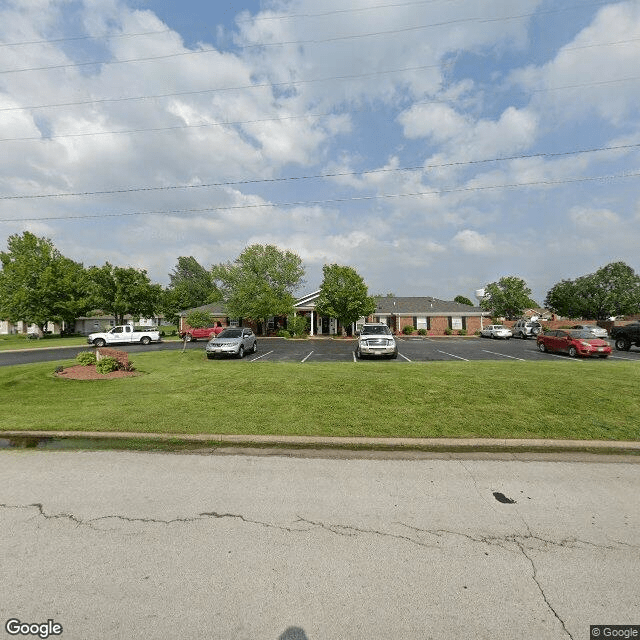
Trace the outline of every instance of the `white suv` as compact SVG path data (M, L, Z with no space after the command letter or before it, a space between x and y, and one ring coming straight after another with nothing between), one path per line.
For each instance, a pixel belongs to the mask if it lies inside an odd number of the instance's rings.
M382 356L395 359L398 355L398 349L395 339L388 326L383 323L365 323L361 328L356 349L356 357L361 358L368 356Z
M522 319L516 322L512 329L513 337L519 337L526 340L529 337L535 337L543 331L540 322Z

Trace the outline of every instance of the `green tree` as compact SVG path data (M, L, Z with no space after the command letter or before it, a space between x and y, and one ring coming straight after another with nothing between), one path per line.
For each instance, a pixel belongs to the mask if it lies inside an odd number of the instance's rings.
M607 264L592 274L585 275L573 280L564 280L554 285L547 294L545 305L554 312L567 317L580 317L590 319L603 320L609 317L636 313L640 312L640 277L625 263L620 261Z
M213 281L211 272L199 264L193 256L180 256L178 260L176 267L169 275L170 281L169 287L163 291L161 308L166 318L172 319L174 323L178 324L178 314L183 310L218 301L221 296Z
M261 323L265 333L269 317L286 316L293 313L295 301L293 293L303 282L304 271L301 258L291 251L283 251L273 245L254 244L244 249L235 261L216 265L212 269L212 278L220 290L229 317L248 318Z
M211 314L205 311L200 310L196 310L188 314L185 319L188 325L193 328L203 328L211 326L212 322Z
M54 246L51 240L38 237L28 231L20 235L11 235L8 240L8 251L0 253L0 316L13 322L21 321L37 324L43 331L49 321L64 322L72 324L76 317L88 311L89 307L86 284L86 274L83 266L63 256Z
M532 292L523 279L515 276L506 276L501 278L498 282L493 282L485 286L485 296L479 305L485 310L490 311L495 317L505 317L511 319L521 316L525 308L534 307L539 306L530 297Z
M146 271L129 267L120 267L114 266L107 262L101 267L90 267L89 272L93 307L114 315L117 324L124 324L124 316L128 314L137 317L153 316L156 312L160 305L162 290L160 285L151 283Z
M454 298L454 301L460 304L466 304L464 305L474 306L472 302L467 298L461 295L459 295Z
M338 318L343 328L355 322L362 316L366 317L375 311L376 305L375 299L368 295L368 289L363 279L353 268L336 264L323 266L323 280L318 298L316 302L316 310L318 314Z

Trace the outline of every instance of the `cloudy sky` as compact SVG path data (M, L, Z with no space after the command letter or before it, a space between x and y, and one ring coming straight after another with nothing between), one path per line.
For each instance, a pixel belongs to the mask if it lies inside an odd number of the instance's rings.
M308 271L302 293L318 288L324 263L350 264L365 278L371 293L473 298L475 289L508 274L523 277L540 303L553 283L592 272L608 262L622 260L640 272L640 0L242 0L0 0L0 249L5 250L7 236L28 230L51 239L63 254L88 266L107 262L146 269L153 281L166 284L179 256L193 256L205 266L233 259L250 243L270 243L299 253Z

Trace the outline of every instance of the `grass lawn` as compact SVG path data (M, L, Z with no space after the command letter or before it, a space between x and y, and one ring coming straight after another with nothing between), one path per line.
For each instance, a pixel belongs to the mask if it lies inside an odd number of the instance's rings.
M56 378L53 371L58 364L70 366L74 361L0 367L0 430L75 430L135 432L308 435L391 437L464 437L640 440L640 405L637 401L640 369L635 363L585 362L525 362L405 363L379 362L300 364L206 360L202 351L139 353L132 362L143 375L133 378L92 381L78 381Z
M8 350L42 348L83 346L87 345L87 341L86 336L60 337L59 335L48 335L40 339L29 339L24 335L14 334L12 335L0 335L0 351ZM175 327L168 327L169 331L163 328L165 335L162 341L179 340L179 336L173 336L169 335L171 331Z

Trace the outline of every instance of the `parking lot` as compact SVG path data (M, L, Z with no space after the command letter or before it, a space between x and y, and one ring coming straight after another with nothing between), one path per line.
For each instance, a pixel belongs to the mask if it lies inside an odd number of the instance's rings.
M453 361L460 362L486 360L517 361L563 361L570 365L578 365L589 362L599 366L605 359L592 358L588 359L574 358L561 354L540 353L534 339L523 340L519 339L502 340L474 337L467 338L457 337L437 338L421 337L397 337L399 352L397 360L380 359L381 362L391 362L399 364L410 362ZM302 363L325 362L348 362L359 363L354 352L356 341L349 339L324 339L290 340L279 338L258 338L258 352L245 357L244 362L298 362ZM640 351L634 347L628 352L614 351L606 361L612 362L640 362ZM197 348L204 349L204 344ZM364 360L369 363L375 360ZM216 358L215 362L222 362Z

